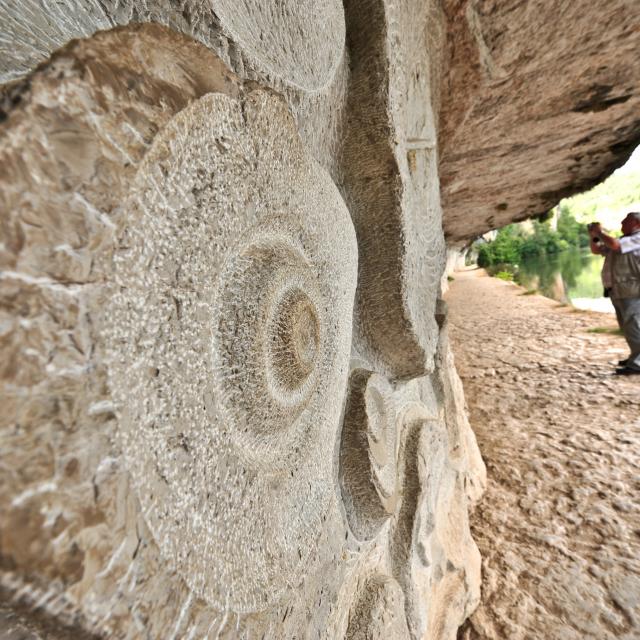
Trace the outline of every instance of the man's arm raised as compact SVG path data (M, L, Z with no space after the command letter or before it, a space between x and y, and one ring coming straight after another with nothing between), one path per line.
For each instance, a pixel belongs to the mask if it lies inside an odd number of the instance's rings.
M602 230L600 223L593 223L588 226L588 228L591 239L590 247L593 253L601 254L605 252L604 249L605 247L615 252L620 252L620 242L615 238L609 235Z

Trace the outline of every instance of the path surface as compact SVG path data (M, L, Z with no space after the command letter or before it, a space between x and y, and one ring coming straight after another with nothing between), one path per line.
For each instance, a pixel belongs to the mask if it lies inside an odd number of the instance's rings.
M612 315L576 311L537 295L522 295L524 290L476 271L457 272L448 295L450 327L457 367L463 381L472 424L488 469L488 489L472 517L473 532L483 557L483 602L460 636L466 640L483 639L516 640L639 640L640 632L640 377L623 378L611 376L615 362L626 355L626 344L621 336L587 333L589 328L616 325Z

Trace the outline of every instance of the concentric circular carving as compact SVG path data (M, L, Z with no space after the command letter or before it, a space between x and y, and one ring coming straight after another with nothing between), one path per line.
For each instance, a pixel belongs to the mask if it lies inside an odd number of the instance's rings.
M396 409L393 399L393 391L388 381L381 375L360 369L353 372L350 379L349 392L343 426L340 451L340 483L345 510L352 532L360 539L368 539L374 536L382 525L395 510L397 499L397 445L398 429L396 423Z
M279 304L272 329L273 337L269 363L273 372L272 377L276 385L280 385L285 391L292 392L301 388L316 369L315 365L320 346L320 326L316 306L307 294L299 288L293 288L284 294Z
M166 559L198 594L222 609L245 611L260 609L297 584L316 560L319 524L332 499L331 463L350 351L352 306L356 279L356 245L349 215L332 181L302 150L293 121L280 99L265 91L255 91L241 101L213 93L188 106L158 135L140 168L115 263L116 284L106 315L107 358L125 455L149 526Z
M262 71L278 76L290 84L308 90L319 90L330 82L343 55L345 39L345 23L343 3L337 0L229 0L218 0L215 5L215 13L220 19L224 30L237 42L255 65Z
M293 428L315 394L322 393L323 378L332 366L333 351L327 344L327 324L331 315L326 308L326 300L313 265L300 247L290 240L304 232L284 218L273 218L269 224L279 223L278 235L263 226L254 229L242 246L237 247L222 271L219 301L211 321L214 327L212 358L215 383L220 390L219 408L230 422L247 426L231 432L231 441L237 445L239 455L252 460L254 465L266 469L287 468L292 451L297 456L304 450L310 430Z

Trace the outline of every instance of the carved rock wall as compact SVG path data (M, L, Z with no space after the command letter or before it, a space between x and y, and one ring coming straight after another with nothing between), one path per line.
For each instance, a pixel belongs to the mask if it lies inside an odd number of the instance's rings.
M474 159L473 142L492 129L481 124L487 88L474 60L482 60L496 93L500 31L489 38L487 28L516 28L529 18L487 2L352 0L242 2L70 0L64 3L9 1L0 8L0 235L0 441L0 586L13 608L73 634L113 638L453 638L479 599L479 557L468 527L468 510L484 490L485 474L449 349L445 307L439 299L445 256L438 164L442 167L450 238L475 234L476 217L459 217L477 174L459 158ZM503 184L525 199L528 184L517 172ZM631 9L619 1L611 17L613 30ZM633 126L610 134L622 144L634 139ZM595 116L580 129L598 131L604 121ZM510 62L514 83L522 61ZM501 107L496 117L518 119Z
M289 107L296 116L299 132L310 152L333 173L340 143L347 72L344 8L339 0L270 2L217 0L214 4L200 0L65 0L64 4L35 0L9 0L2 6L0 37L0 83L20 78L72 39L88 37L96 32L127 24L151 22L163 24L175 31L190 36L216 53L225 64L242 78L261 82L286 96Z
M297 638L451 638L479 599L479 558L468 528L467 510L484 483L484 468L463 410L446 336L446 316L437 300L444 257L428 48L437 51L443 31L438 11L382 2L232 3L94 3L87 0L62 9L37 3L10 3L3 8L3 121L0 125L2 359L2 494L0 498L0 581L14 608L84 634L113 638Z

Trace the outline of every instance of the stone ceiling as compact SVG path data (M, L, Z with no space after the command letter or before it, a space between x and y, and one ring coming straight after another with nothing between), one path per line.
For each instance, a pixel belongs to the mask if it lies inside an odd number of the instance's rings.
M448 69L442 79L440 121L440 170L445 232L449 244L459 244L489 230L545 212L564 197L591 188L624 163L640 140L640 65L637 58L640 47L640 3L626 0L611 0L596 7L587 0L564 2L505 0L449 0L444 3L448 19Z

